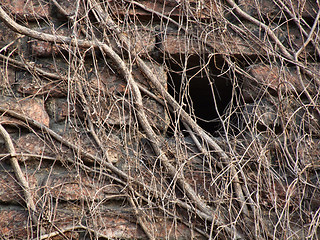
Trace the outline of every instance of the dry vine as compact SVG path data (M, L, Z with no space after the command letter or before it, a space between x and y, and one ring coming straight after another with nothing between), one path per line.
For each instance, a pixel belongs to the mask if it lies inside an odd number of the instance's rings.
M206 1L200 1L195 6L187 1L180 1L167 15L165 4L161 12L151 8L137 1L126 0L112 5L111 1L86 0L76 2L75 12L70 14L60 1L52 0L52 4L67 21L72 32L71 36L59 35L55 30L47 34L15 20L0 3L0 20L14 32L31 39L49 43L61 50L59 58L68 65L66 72L49 71L21 55L16 58L6 52L10 45L0 50L0 60L14 68L23 69L36 78L62 83L67 89L68 110L74 106L80 106L83 117L68 113L66 122L78 133L85 129L85 136L95 146L96 154L86 150L81 141L77 144L24 114L0 106L1 115L20 120L22 127L35 134L55 150L66 147L72 151L74 157L66 156L60 158L24 153L16 153L12 140L5 128L0 123L0 132L5 141L8 153L0 156L9 158L18 180L23 188L27 207L31 209L34 227L38 227L36 217L42 224L49 222L55 231L40 234L37 239L48 239L58 235L68 238L66 233L81 231L93 238L109 238L98 230L98 217L103 214L103 202L120 198L128 204L133 215L148 239L169 238L173 236L170 230L165 237L157 235L157 219L163 217L165 225L180 223L190 229L190 234L212 239L222 238L245 239L280 239L305 237L316 238L319 234L319 207L314 199L319 195L319 158L311 151L319 151L320 112L319 108L319 72L311 67L310 62L319 62L319 32L320 6L318 0L316 13L311 24L296 12L294 5L290 6L286 1L276 0L271 2L282 9L299 30L304 42L298 47L284 41L278 32L282 23L263 15L251 16L237 1L229 0L225 3L216 1L209 6ZM52 214L46 208L52 204L47 190L43 190L43 195L34 204L28 184L20 168L16 156L21 156L61 163L64 167L74 166L79 174L93 175L99 179L108 179L108 183L117 185L122 190L98 203L87 198L82 204L83 211L87 211L92 225L79 222L71 227L57 227L51 219ZM198 124L206 121L196 116L190 92L192 81L200 76L208 82L207 87L211 89L214 106L219 124L219 130L210 134ZM143 11L158 19L157 26L151 21L146 24L156 40L155 57L143 54L137 50L129 31L144 25L135 15L131 18L131 11ZM160 106L171 119L169 133L158 131L156 122L149 117L157 110L148 108L144 99L146 96ZM122 156L126 164L123 169L113 162L109 154L109 135L114 132L121 136ZM169 76L180 74L180 86L175 89L179 94L172 94L151 65L158 66L161 61L167 68ZM125 90L116 94L103 85L101 65L125 81ZM214 81L222 78L230 84L231 98L228 106L221 111L218 102L221 94L227 94L218 91ZM174 57L166 52L165 43L173 31L185 46L184 52ZM254 49L256 55L244 52L235 53L230 41L236 35ZM254 72L255 65L263 64L264 70L280 76L277 84ZM113 124L111 119L112 109L118 109L119 123ZM112 11L123 6L129 12L125 14ZM260 30L258 34L249 29L250 23ZM194 66L188 61L195 56L199 64ZM141 72L142 80L135 76L135 69ZM298 77L296 82L292 81L291 75ZM198 49L192 49L195 42L199 45ZM178 17L174 14L177 8L180 12ZM90 78L96 76L96 83Z

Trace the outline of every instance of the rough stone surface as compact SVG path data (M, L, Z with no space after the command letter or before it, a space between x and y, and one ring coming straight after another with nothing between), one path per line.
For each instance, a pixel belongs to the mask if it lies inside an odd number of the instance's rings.
M84 176L77 177L75 176L68 176L52 175L48 184L49 191L51 196L57 199L68 201L94 201L94 200L98 201L102 201L108 197L108 195L115 195L119 193L119 189L111 184L102 186L99 182Z
M63 81L57 80L47 80L44 78L37 75L33 75L26 71L18 71L15 75L16 81L14 85L18 92L25 96L30 96L28 95L36 96L40 96L44 95L46 97L50 96L51 97L65 97L66 93L65 89L66 85ZM52 65L54 64L49 64L44 61L37 66L43 68L44 68L46 72L51 73L55 71L61 73L66 72L59 67Z
M116 1L110 1L113 10L117 12L119 15L123 15L128 14L148 18L155 15L158 17L160 16L154 13L155 12L165 15L169 15L173 18L181 17L189 13L183 8L183 4L179 4L179 2L172 0L163 0L152 2L145 0L138 0L137 2L143 5L145 9L143 9L137 5L134 6L134 9L128 9L128 4L124 3L125 2L120 3ZM219 8L217 4L209 0L201 1L192 0L189 1L190 7L189 11L195 16L199 18L205 19L209 18L213 16L217 17L219 16L217 12Z
M238 3L241 8L249 14L257 18L261 18L262 16L268 19L281 18L280 11L279 5L277 5L275 1L271 0L239 0ZM295 1L285 0L281 2L283 2L288 8L291 11L296 15L300 17L306 18L315 17L317 13L316 8L317 10L316 2L311 0L297 0Z
M9 67L2 67L1 65L0 70L0 91L1 91L4 96L15 82L15 71L13 68ZM0 28L1 30L1 26Z
M16 40L18 35L15 33L9 30L9 28L2 22L0 22L0 47L1 51L11 50L18 45Z
M168 0L151 1L143 0L135 1L152 10L146 10L134 2L109 0L100 5L109 9L113 17L123 23L123 34L129 37L133 49L143 58L164 87L168 88L168 72L172 64L184 66L186 59L191 67L199 66L199 61L213 59L208 64L216 69L217 83L231 77L223 72L232 66L223 61L221 55L233 60L247 71L241 77L239 90L245 101L240 101L244 128L258 133L252 147L262 138L269 134L275 142L265 153L271 160L262 163L282 170L291 159L279 156L278 144L283 142L283 131L307 132L299 139L286 139L288 153L295 157L296 168L305 178L298 179L297 184L283 176L272 183L268 180L259 190L261 203L268 207L273 206L278 210L286 208L300 212L314 214L320 209L320 192L314 186L319 186L319 117L316 109L311 107L295 69L288 66L278 67L278 63L260 64L256 62L269 62L270 50L274 46L261 28L243 19L240 24L223 1L197 0L184 1ZM69 44L55 44L26 37L21 37L0 22L0 52L22 63L29 62L27 69L12 65L0 55L0 107L22 113L48 127L68 142L105 161L109 161L124 172L144 183L162 192L156 181L160 180L175 185L173 179L160 178L156 175L166 171L161 165L137 119L136 105L132 99L132 90L121 75L120 71L100 49L73 49L68 53ZM67 239L98 238L93 231L112 239L143 239L148 238L139 225L137 216L145 216L146 224L155 239L201 239L200 234L163 212L157 212L152 205L138 198L142 213L137 214L127 199L132 196L129 187L133 186L157 203L157 196L148 195L145 189L140 189L129 180L122 185L117 182L126 180L114 174L104 166L90 161L79 152L69 148L42 130L26 128L26 124L1 112L0 121L8 130L13 141L19 162L31 188L31 192L42 218L37 226L30 228L30 214L25 208L24 193L13 172L4 140L0 137L0 153L3 158L0 165L0 239L32 239L37 237L35 231L41 229L41 234L47 234L72 227L78 228L64 233ZM93 7L76 0L56 0L69 16L64 16L51 0L2 0L1 5L17 22L41 32L85 39L98 39L110 44L128 64L135 80L162 101L163 95L157 91L135 64L135 59L130 59L119 39L115 39L114 32L102 29ZM219 189L210 181L215 173L215 163L207 164L190 138L182 136L174 140L165 137L162 148L172 164L182 170L186 182L210 205L216 206ZM268 24L282 43L294 52L303 46L306 39L287 14L282 14L273 0L238 0L240 7L255 18ZM167 109L143 91L143 106L154 131L159 135L165 136L170 123ZM302 75L307 91L318 97L319 59L310 43L301 54L299 60L312 59L311 76ZM283 1L301 20L305 19L310 25L318 10L314 0ZM296 226L291 226L290 230L297 239L303 239L307 236L302 229L310 223L297 214L289 218L296 220ZM259 216L266 217L267 227L273 230L277 224L280 239L285 239L285 231L274 212L269 211ZM265 160L260 155L256 158L251 149L244 149L243 161L248 161L242 171L254 161ZM171 22L160 18L161 13L182 24L188 24L187 32ZM95 30L84 24L85 35L78 28L87 15L94 24ZM50 78L37 73L36 67L57 75ZM181 210L171 202L164 207L177 212ZM182 212L181 218L189 224L191 215ZM259 180L254 174L249 179L254 188ZM308 181L303 193L299 192L299 184ZM228 27L220 23L223 14L229 22ZM184 200L180 189L176 188L176 196ZM240 141L234 147L243 144L240 137L234 140L230 136L230 141ZM66 239L61 234L49 239ZM307 135L314 136L310 141L304 141ZM94 138L94 133L98 136L101 146ZM75 18L79 21L74 26L71 20ZM169 198L173 192L169 189L166 193ZM193 23L199 23L199 27L193 29ZM93 123L93 133L90 125L89 116ZM242 22L246 28L239 32ZM224 143L222 137L215 140ZM281 123L279 116L286 121ZM190 78L192 71L186 73Z
M17 180L13 173L8 173L4 171L0 171L0 202L9 203L15 203L24 204L24 193ZM35 196L37 187L37 181L34 176L29 175L31 176L27 176L32 195Z
M47 112L52 120L56 122L59 122L64 120L69 116L79 117L82 118L84 117L83 113L79 107L80 106L74 106L73 104L69 104L66 98L51 98L47 100L45 104Z
M43 100L34 98L35 99L29 99L9 97L5 97L1 96L0 99L0 107L4 108L8 110L16 111L18 113L22 113L26 116L37 121L42 124L46 126L49 126L49 117L46 111L45 112L44 104ZM2 116L1 119L2 123L9 124L13 124L18 123L16 124L21 124L21 121L20 121Z
M18 17L22 20L33 20L47 18L49 15L49 6L50 8L48 1L44 0L3 0L2 2L3 6L10 10L12 14L16 15Z
M42 156L42 155L49 156L53 156L53 151L47 143L34 134L30 133L19 137L15 143L16 147L16 152L21 153L26 153L28 154ZM25 159L29 158L26 156L21 155L23 156L19 156L19 158Z
M28 212L25 210L0 210L0 232L1 236L5 239L25 239L29 237L27 236L31 237L31 234L27 232L31 229L28 229Z
M248 68L248 72L253 78L244 78L243 87L243 92L245 100L250 101L262 96L268 91L272 95L276 96L284 94L289 92L297 94L301 93L303 89L295 70L290 69L286 67L279 68L278 66L274 65L256 64L258 65L252 65ZM304 83L309 86L308 82Z

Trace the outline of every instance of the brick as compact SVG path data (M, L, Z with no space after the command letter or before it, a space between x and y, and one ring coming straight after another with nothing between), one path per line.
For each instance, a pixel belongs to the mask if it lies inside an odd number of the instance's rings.
M262 15L263 17L273 21L275 17L276 18L283 18L286 16L281 13L287 14L283 7L279 8L276 3L272 0L238 0L238 4L242 10L254 17L260 19ZM284 4L292 11L292 8L296 15L304 18L313 18L316 16L318 9L316 2L312 0L298 0L294 1L288 0L283 0Z
M15 204L18 203L24 205L25 205L24 192L20 186L21 184L17 182L15 175L12 173L1 171L0 182L0 202L7 203ZM36 196L37 184L37 180L34 176L28 175L27 180L29 184L31 195Z
M24 191L22 189L20 185L17 181L15 177L14 173L10 173L6 171L1 171L0 178L0 202L17 204L15 203L18 203L24 205L25 205L24 195ZM26 177L29 184L30 190L32 195L35 196L36 192L37 185L37 181L35 177L30 175Z
M155 47L156 39L154 34L152 30L150 29L144 29L138 30L134 29L128 33L130 41L131 41L131 47L136 50L134 51L137 53L141 56L147 56L153 52Z
M220 54L238 56L240 57L244 55L247 56L266 55L266 53L262 46L255 43L247 39L245 39L237 33L230 29L228 29L228 33L222 35L221 33L214 31L209 32L206 36L206 45L204 45L202 33L196 29L193 30L193 36L199 36L198 38L187 35L183 32L178 33L177 30L171 29L166 31L166 35L162 36L162 40L160 50L166 54L180 61L182 56L198 55L200 56L209 52L212 52L212 47L216 53Z
M201 50L201 47L196 40L190 39L185 35L183 33L179 34L174 31L172 31L172 32L163 36L162 43L163 51L167 54L172 55L176 55L178 56L186 54L200 54Z
M81 220L83 213L83 208L81 208L81 206L75 204L65 203L59 203L56 207L53 212L49 212L50 218L53 223L57 226L62 229L65 228L79 225L79 223ZM56 229L52 227L51 231L56 231Z
M12 86L15 82L15 71L13 68L4 66L0 66L0 90L8 92L8 90L10 90Z
M50 17L49 16L49 12L50 8L48 1L44 0L2 0L2 5L7 9L14 15L22 20L37 20Z
M100 201L107 197L107 195L119 194L120 190L113 185L109 185L107 184L102 186L99 182L95 181L94 180L84 176L78 178L75 176L69 176L69 174L64 175L58 174L60 175L54 175L50 176L50 180L48 185L50 194L54 198L65 201L74 201L78 200L87 201L94 201L92 200Z
M64 89L65 85L60 81L51 81L43 80L43 79L40 81L37 79L26 73L25 78L21 77L20 76L15 85L16 85L17 92L18 92L24 95L40 96L43 95L49 97L62 97L66 96L66 90Z
M49 57L53 55L56 51L56 48L54 44L49 42L40 41L34 40L35 41L31 41L30 46L31 55L35 57Z
M156 1L138 0L137 2L147 8L151 10L176 19L188 15L192 14L196 17L200 19L208 19L213 16L218 18L219 14L218 15L219 8L214 1L206 0L199 1L193 0L188 1L189 5L188 12L184 9L184 4L182 4L178 1L172 0L160 0ZM113 12L121 16L128 15L135 16L139 16L145 18L151 18L158 17L156 14L149 11L144 10L140 7L136 5L132 4L129 9L129 4L127 3L111 0L109 4Z
M12 50L16 47L18 46L18 42L16 41L18 38L18 34L14 32L10 29L2 22L0 22L0 48L2 53L6 51L4 50Z
M108 215L104 213L105 214L100 214L95 218L95 222L93 225L91 220L88 224L91 227L95 226L99 226L98 231L99 233L104 235L111 239L144 239L146 238L145 234L140 227L136 224L124 218L123 218L121 214L115 216L112 214ZM125 213L126 215L129 213Z
M136 222L136 217L131 217L128 213L128 209L124 208L119 208L115 210L113 209L105 210L107 209L101 209L101 214L97 214L97 216L94 216L94 224L91 216L88 217L88 225L98 226L98 232L104 235L108 238L113 239L147 239L145 234L140 227ZM145 223L148 228L155 239L161 239L165 236L169 239L190 239L191 235L190 229L182 223L177 222L173 223L170 219L165 219L156 213L154 210L151 215L146 209L144 212L146 215L146 219ZM194 233L196 239L203 239L200 234ZM126 215L126 218L122 217Z
M56 44L49 42L42 41L33 39L34 40L32 40L28 42L29 46L29 52L32 57L52 57L55 55L63 55L63 54L68 52L70 46L68 45L64 46L63 44ZM72 33L70 29L66 28L60 28L56 30L53 34L64 36L70 36ZM38 29L36 30L40 32L52 34L52 33L51 29L47 28L43 28L45 29ZM84 50L80 48L81 52L82 51Z
M74 104L68 102L66 98L50 98L45 102L46 109L51 119L55 121L55 122L59 122L64 120L69 116L82 118L83 120L84 114L78 106L74 106Z
M278 181L272 181L272 183L268 183L268 181L265 185L265 193L266 195L264 199L268 204L272 205L276 204L278 208L279 207L282 208L295 205L299 205L299 195L296 184L290 185L289 183ZM290 201L288 201L287 197L290 197Z
M10 203L23 203L23 191L22 189L17 182L14 175L13 174L9 174L5 172L1 172L0 177L0 200L1 202Z
M243 105L243 113L242 115L244 119L244 121L243 121L245 125L249 125L258 128L258 130L265 131L270 127L272 130L274 125L278 123L279 119L277 111L277 108L271 103L265 100L264 101L260 101L258 106L256 103L251 104L251 103Z
M80 2L76 0L57 0L57 3L61 6L68 16L72 16L75 15L76 11L77 11L78 16L82 16L86 13L84 13L84 8L82 2ZM67 16L63 15L58 8L57 9L56 6L53 9L53 15L59 19L66 19L67 17Z
M28 215L28 211L26 210L2 210L1 208L0 213L0 235L5 239L27 239L32 238L28 224L29 220Z
M44 95L47 97L62 97L66 96L66 85L63 81L57 80L53 80L49 81L42 77L39 77L30 73L26 71L16 71L16 78L15 89L20 93L24 95L28 95L39 96ZM57 60L54 65L50 62L44 61L40 61L42 62L37 62L35 66L49 73L60 75L58 74L64 75L65 71L64 65Z
M248 67L247 71L252 77L253 79L245 78L243 83L242 90L246 101L251 101L254 99L267 93L266 90L273 95L277 95L281 93L288 92L301 93L302 89L298 76L295 72L295 70L284 67L279 68L278 66L274 65L256 64Z
M45 112L44 104L43 100L35 98L29 99L20 98L8 97L0 96L0 107L17 112L23 114L28 117L46 126L49 126L49 117L46 111ZM21 121L14 118L10 118L5 116L1 116L0 120L2 124L16 124L20 125L23 124Z
M166 110L165 107L154 100L147 97L143 98L143 103L147 117L148 118L151 125L158 133L166 131L170 123L170 121Z
M15 142L16 152L20 153L24 153L37 155L41 155L54 157L55 155L48 145L39 137L32 133L31 133L20 136ZM23 159L25 160L28 158L24 156L23 155Z

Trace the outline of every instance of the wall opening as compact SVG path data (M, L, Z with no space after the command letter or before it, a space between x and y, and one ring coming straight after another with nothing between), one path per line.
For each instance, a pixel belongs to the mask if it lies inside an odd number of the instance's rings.
M221 74L222 70L222 66L217 68L217 62L209 63L206 69L202 69L194 64L195 62L199 66L200 58L195 56L189 59L187 69L185 72L178 65L171 62L168 63L171 70L168 77L168 92L181 104L183 104L183 108L189 113L193 115L199 125L205 130L215 136L221 128L221 121L218 114L223 115L230 103L232 95L232 85L230 79L225 75ZM170 132L174 131L174 127L179 125L176 124L178 117L175 113L171 115L172 121L172 125ZM180 129L184 129L182 125Z

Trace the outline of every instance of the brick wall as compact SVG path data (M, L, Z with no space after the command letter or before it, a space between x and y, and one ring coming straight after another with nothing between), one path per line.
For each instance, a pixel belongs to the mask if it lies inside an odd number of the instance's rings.
M30 192L37 209L37 224L31 219L32 213L26 206L25 194L12 166L5 140L0 137L0 236L4 239L29 239L33 238L68 239L92 239L96 237L130 239L144 239L148 237L141 227L139 210L131 202L143 201L130 196L130 180L116 176L102 164L98 166L94 160L106 161L124 172L150 186L156 183L152 173L141 169L142 161L156 156L139 130L131 100L131 89L113 62L96 49L75 48L67 44L41 41L12 31L1 21L0 26L0 97L1 123L9 133L14 144L17 159L30 188ZM131 4L127 1L107 1L114 18L120 22L129 17L133 23L124 29L124 33L130 40L132 49L142 57L165 87L172 71L163 62L176 66L183 65L187 57L197 56L194 61L198 62L204 58L222 72L226 70L227 59L240 63L245 73L238 81L243 114L242 124L260 130L271 129L282 132L285 124L279 120L279 98L288 102L286 112L289 118L295 116L308 132L317 136L309 147L291 141L292 148L302 153L305 166L319 164L317 134L319 116L316 110L308 111L301 107L301 101L309 101L296 68L293 64L282 64L275 52L281 52L263 30L244 19L245 28L241 31L236 31L241 26L227 4L205 1L190 1L189 9L177 1L159 1L153 2L141 0ZM73 25L72 20L77 15L95 18L92 11L82 1L68 0L56 0L65 12L61 11L54 2L47 0L2 0L0 6L18 23L40 32L75 37L78 33L84 40L94 35L102 39L105 33L119 55L129 62L129 58L112 33L103 32L98 23L92 28L82 24L84 32ZM286 22L290 16L279 13L279 7L272 1L241 1L237 4L245 11L268 25L284 45L293 52L302 47L307 38L292 21ZM211 232L203 225L201 231L192 230L187 213L182 211L180 220L153 207L152 199L145 211L152 221L145 220L155 239L168 237L173 239L206 238L202 232ZM145 90L143 101L147 116L157 134L162 135L166 141L168 151L175 151L177 144L167 132L170 127L170 117L167 106L163 106L146 92L153 93L162 100L161 95L134 63L132 67L133 76ZM263 187L265 205L272 204L276 194L280 202L285 200L290 189L293 201L308 201L315 210L319 208L319 189L314 190L312 199L301 199L298 190L290 188L290 183L284 180L280 185ZM216 191L206 176L190 170L185 171L187 180L209 204L216 202ZM295 1L291 7L311 26L320 8L312 1ZM300 61L307 61L315 75L314 79L319 79L319 57L312 44L308 44L300 54ZM187 137L186 150L178 156L192 159L189 164L199 164L201 157L194 155L195 144ZM318 87L309 75L302 75L302 81L312 96L317 96ZM296 229L298 238L305 234L298 220ZM274 161L278 148L270 149L268 157ZM171 20L164 27L161 15L170 16ZM233 24L226 26L221 24L223 17ZM202 21L206 26L197 27L196 19ZM265 104L257 109L256 100ZM97 126L103 126L109 131L101 131ZM135 191L149 191L139 186ZM253 115L257 122L250 126ZM62 141L49 130L62 137ZM308 121L303 117L309 113ZM209 26L212 30L204 30ZM297 96L303 96L300 101ZM193 64L191 59L188 66ZM101 144L96 141L97 136Z

